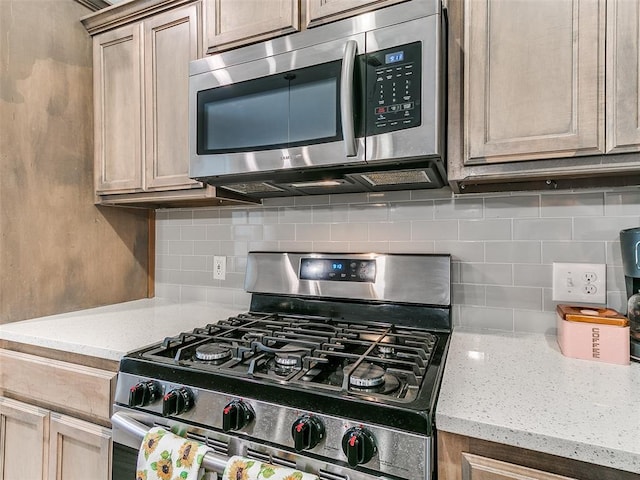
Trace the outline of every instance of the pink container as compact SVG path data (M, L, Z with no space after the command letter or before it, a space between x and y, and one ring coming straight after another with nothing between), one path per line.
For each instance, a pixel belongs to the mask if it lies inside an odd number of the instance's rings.
M630 332L628 327L564 320L561 315L557 315L557 340L563 355L570 357L626 365L630 364Z

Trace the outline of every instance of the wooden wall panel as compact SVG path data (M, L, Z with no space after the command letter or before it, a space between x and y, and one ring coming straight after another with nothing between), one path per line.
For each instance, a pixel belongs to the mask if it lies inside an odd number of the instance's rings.
M148 246L149 236L147 211L95 207L94 202L93 167L92 41L79 20L91 10L72 0L34 2L27 0L2 0L0 4L0 27L3 37L0 47L0 64L3 70L0 79L0 323L86 308L145 297L147 293Z

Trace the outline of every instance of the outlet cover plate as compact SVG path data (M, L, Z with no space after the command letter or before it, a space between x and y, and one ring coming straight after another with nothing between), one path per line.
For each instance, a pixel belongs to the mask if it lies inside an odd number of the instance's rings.
M226 256L214 256L213 273L213 278L219 280L225 280L226 276Z
M553 301L564 302L572 302L598 304L606 304L606 264L574 263L553 263Z

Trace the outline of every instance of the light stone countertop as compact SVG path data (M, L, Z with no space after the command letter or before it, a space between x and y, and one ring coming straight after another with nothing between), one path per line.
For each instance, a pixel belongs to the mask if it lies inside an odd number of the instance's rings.
M622 366L567 358L561 355L554 336L474 331L456 327L452 337L436 413L436 427L441 430L557 455L633 472L640 472L640 364ZM161 299L146 299L0 325L0 339L23 343L117 361L125 354L174 335L221 320L247 310L202 303L177 303Z
M225 306L220 306L204 303L186 303L180 304L164 299L145 299L27 320L0 325L0 339L100 358L119 361L123 355L171 336L213 323L246 310Z
M440 430L547 453L636 473L640 473L640 364L625 366L564 357L559 350L555 336L474 331L456 328L452 336L436 413L436 427Z

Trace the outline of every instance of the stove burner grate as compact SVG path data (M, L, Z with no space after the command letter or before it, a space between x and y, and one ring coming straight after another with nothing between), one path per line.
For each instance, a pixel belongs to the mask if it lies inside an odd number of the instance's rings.
M380 322L354 323L323 318L280 314L265 314L249 312L166 339L162 344L146 351L141 355L166 363L233 376L268 380L324 390L340 396L349 393L399 399L407 401L413 398L424 377L438 337L420 328L399 326Z

